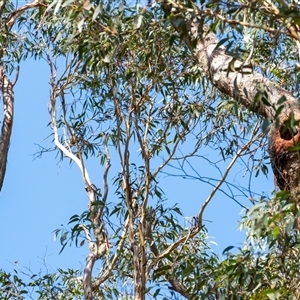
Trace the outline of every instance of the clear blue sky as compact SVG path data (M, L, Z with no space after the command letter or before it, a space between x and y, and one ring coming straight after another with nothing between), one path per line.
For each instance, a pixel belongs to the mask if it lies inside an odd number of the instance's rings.
M79 214L87 208L87 199L79 170L74 166L70 167L68 162L60 163L53 152L44 154L42 158L33 161L34 154L39 150L36 144L49 145L50 139L43 141L51 133L50 128L46 126L50 119L48 114L49 82L47 67L43 61L37 62L30 60L21 65L20 77L15 90L15 119L4 186L0 196L0 239L2 247L0 249L0 268L8 271L15 267L14 262L23 270L28 268L35 272L41 270L45 271L45 265L52 271L58 267L63 268L83 268L88 250L86 244L83 248L66 247L63 253L59 255L60 247L59 241L54 242L52 231L58 228L63 224L67 225L69 218L74 214ZM213 241L217 242L220 246L214 248L217 253L221 253L229 245L240 246L245 236L237 231L241 208L232 200L218 193L206 210L204 218L211 221L206 223ZM187 217L197 214L203 202L212 190L212 186L204 185L195 180L184 180L180 178L160 176L160 180L171 205L177 203ZM260 193L264 191L269 194L274 187L273 178L271 172L268 179L261 176L252 182L252 189ZM88 166L93 182L101 182L102 171L98 163L90 162ZM243 166L237 166L230 176L230 180L246 184L248 179L243 177ZM213 171L195 160L194 166L200 173L210 177ZM206 149L207 155L212 159L221 159L216 152ZM241 202L248 205L250 200L239 198Z

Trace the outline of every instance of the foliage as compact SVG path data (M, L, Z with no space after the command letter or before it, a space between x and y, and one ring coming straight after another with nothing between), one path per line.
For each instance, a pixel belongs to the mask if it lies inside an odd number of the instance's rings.
M220 39L219 46L224 45L234 59L241 58L246 64L251 62L257 71L297 95L299 85L297 49L290 26L298 26L299 14L296 5L279 1L236 2L232 1L182 1L175 6L169 17L159 3L150 6L134 5L128 1L44 1L42 6L22 13L13 28L1 29L1 39L5 41L5 57L8 71L29 57L43 60L50 68L50 124L52 150L57 151L60 160L68 160L80 169L89 201L88 210L70 217L68 225L53 231L64 249L68 245L89 246L85 270L58 270L52 274L13 275L0 271L1 299L26 299L27 296L40 299L95 299L173 299L180 297L190 299L298 299L299 238L294 226L298 211L289 201L289 195L281 191L268 200L245 187L238 187L228 181L228 174L238 162L245 165L246 173L257 176L268 175L269 158L266 152L266 134L270 120L263 120L230 97L217 90L196 63L180 32L174 29L174 23L196 12L203 23L207 23ZM240 227L248 233L244 247L233 252L231 247L225 248L223 259L214 254L209 245L209 234L202 219L206 208L218 190L238 202L234 189L249 198L257 205L245 208ZM182 224L180 207L169 205L162 183L162 174L197 179L213 185L213 190L190 221ZM193 165L195 161L212 165L221 173L217 180L201 173ZM103 175L102 180L91 179L87 164L92 160ZM1 15L4 20L15 8L8 0ZM206 155L215 150L222 159L215 163ZM225 190L220 189L224 182L230 187Z

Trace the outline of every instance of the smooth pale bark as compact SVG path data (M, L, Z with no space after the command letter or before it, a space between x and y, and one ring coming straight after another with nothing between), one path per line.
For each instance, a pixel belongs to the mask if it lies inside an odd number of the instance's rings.
M208 25L201 25L201 17L196 15L188 18L179 13L177 13L167 1L163 1L161 4L165 12L187 46L205 75L217 89L230 96L238 102L258 114L263 118L268 118L273 122L271 128L269 138L269 150L272 166L278 187L291 192L296 202L300 191L299 187L300 179L300 153L288 151L300 140L300 132L298 126L293 134L287 134L284 129L285 122L289 120L292 115L295 120L300 120L300 115L299 104L296 98L290 93L279 86L253 70L253 67L249 64L235 59L227 54L223 46L218 46L219 41L215 34L208 31ZM280 106L284 106L278 118L277 126L275 126L274 118L276 111ZM267 105L261 101L263 94L270 105Z

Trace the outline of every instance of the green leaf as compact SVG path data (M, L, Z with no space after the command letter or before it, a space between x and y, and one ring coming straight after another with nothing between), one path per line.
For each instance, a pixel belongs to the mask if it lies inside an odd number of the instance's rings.
M270 119L266 118L265 118L262 123L262 132L265 133L265 134L269 132L270 126L271 124Z
M70 218L70 222L69 220L68 224L79 221L80 219L80 217L76 214L74 215Z
M99 14L102 10L102 4L100 4L95 8L92 18L92 20L95 21Z
M236 247L233 246L229 246L227 247L223 250L222 255L226 254L228 252L232 249Z
M291 152L295 152L300 150L300 144L298 141L295 146L291 147L288 148L288 151Z
M56 4L53 14L56 15L59 10L61 6L63 1L62 0L58 0L56 3Z

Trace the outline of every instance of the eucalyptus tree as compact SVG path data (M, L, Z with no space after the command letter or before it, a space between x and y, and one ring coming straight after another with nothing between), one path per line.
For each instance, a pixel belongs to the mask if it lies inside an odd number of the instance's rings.
M299 159L299 109L298 105L299 67L298 3L279 1L160 1L153 3L133 3L129 1L34 1L14 10L10 1L4 1L2 15L6 23L4 39L9 45L17 45L21 51L17 61L29 54L46 62L50 72L50 90L49 109L53 148L62 160L68 160L80 170L88 201L88 209L81 214L71 216L69 222L70 229L57 229L54 234L60 237L62 250L71 243L79 247L89 245L84 271L58 269L57 273L31 277L29 284L4 272L1 278L3 297L19 299L32 287L41 299L141 299L152 298L156 299L181 297L189 299L299 299L298 256L299 239L297 230ZM222 189L224 182L232 192L233 184L228 181L228 174L237 162L244 161L250 175L256 170L268 174L268 149L278 188L282 190L269 200L248 189L235 187L245 199L249 198L259 205L246 208L240 226L248 231L245 246L236 254L230 253L231 246L224 250L225 259L221 260L209 249L204 218L205 210L219 190L236 202L236 194ZM174 175L171 170L177 170L182 178L196 178L214 186L206 199L198 198L198 212L185 224L179 221L181 213L180 207L168 205L161 179L162 174ZM192 165L197 161L201 165L209 164L222 169L220 178L213 181ZM214 162L206 157L212 150L219 152L223 162ZM99 168L102 178L93 178L89 161ZM8 37L16 21L15 44Z
M268 62L255 64L256 57L255 52L261 51L255 44L267 41L277 43L277 47L284 46L295 54L289 60L281 61L282 66L275 65L275 70L282 74L286 70L293 79L297 76L299 65L299 42L300 38L298 24L299 17L297 3L292 1L280 3L269 1L260 1L253 3L223 3L218 1L214 3L203 3L199 7L192 0L185 3L170 4L164 0L162 4L166 14L170 15L175 27L207 77L213 85L246 107L254 111L263 118L271 122L269 149L273 170L276 177L278 188L292 192L297 199L299 182L298 175L299 166L298 151L299 131L298 127L299 119L299 107L297 99L293 94L297 85L292 85L290 81L284 84L275 82L268 78ZM236 49L234 55L226 53L232 45L232 40L228 47L221 46L227 39L220 41L212 31L219 28L219 22L233 26L240 34L244 34L244 41L250 38L251 44L249 51L245 42ZM239 56L239 51L249 53L243 58ZM271 63L276 59L275 54L271 54ZM209 21L214 25L204 24ZM289 44L294 43L294 47Z

